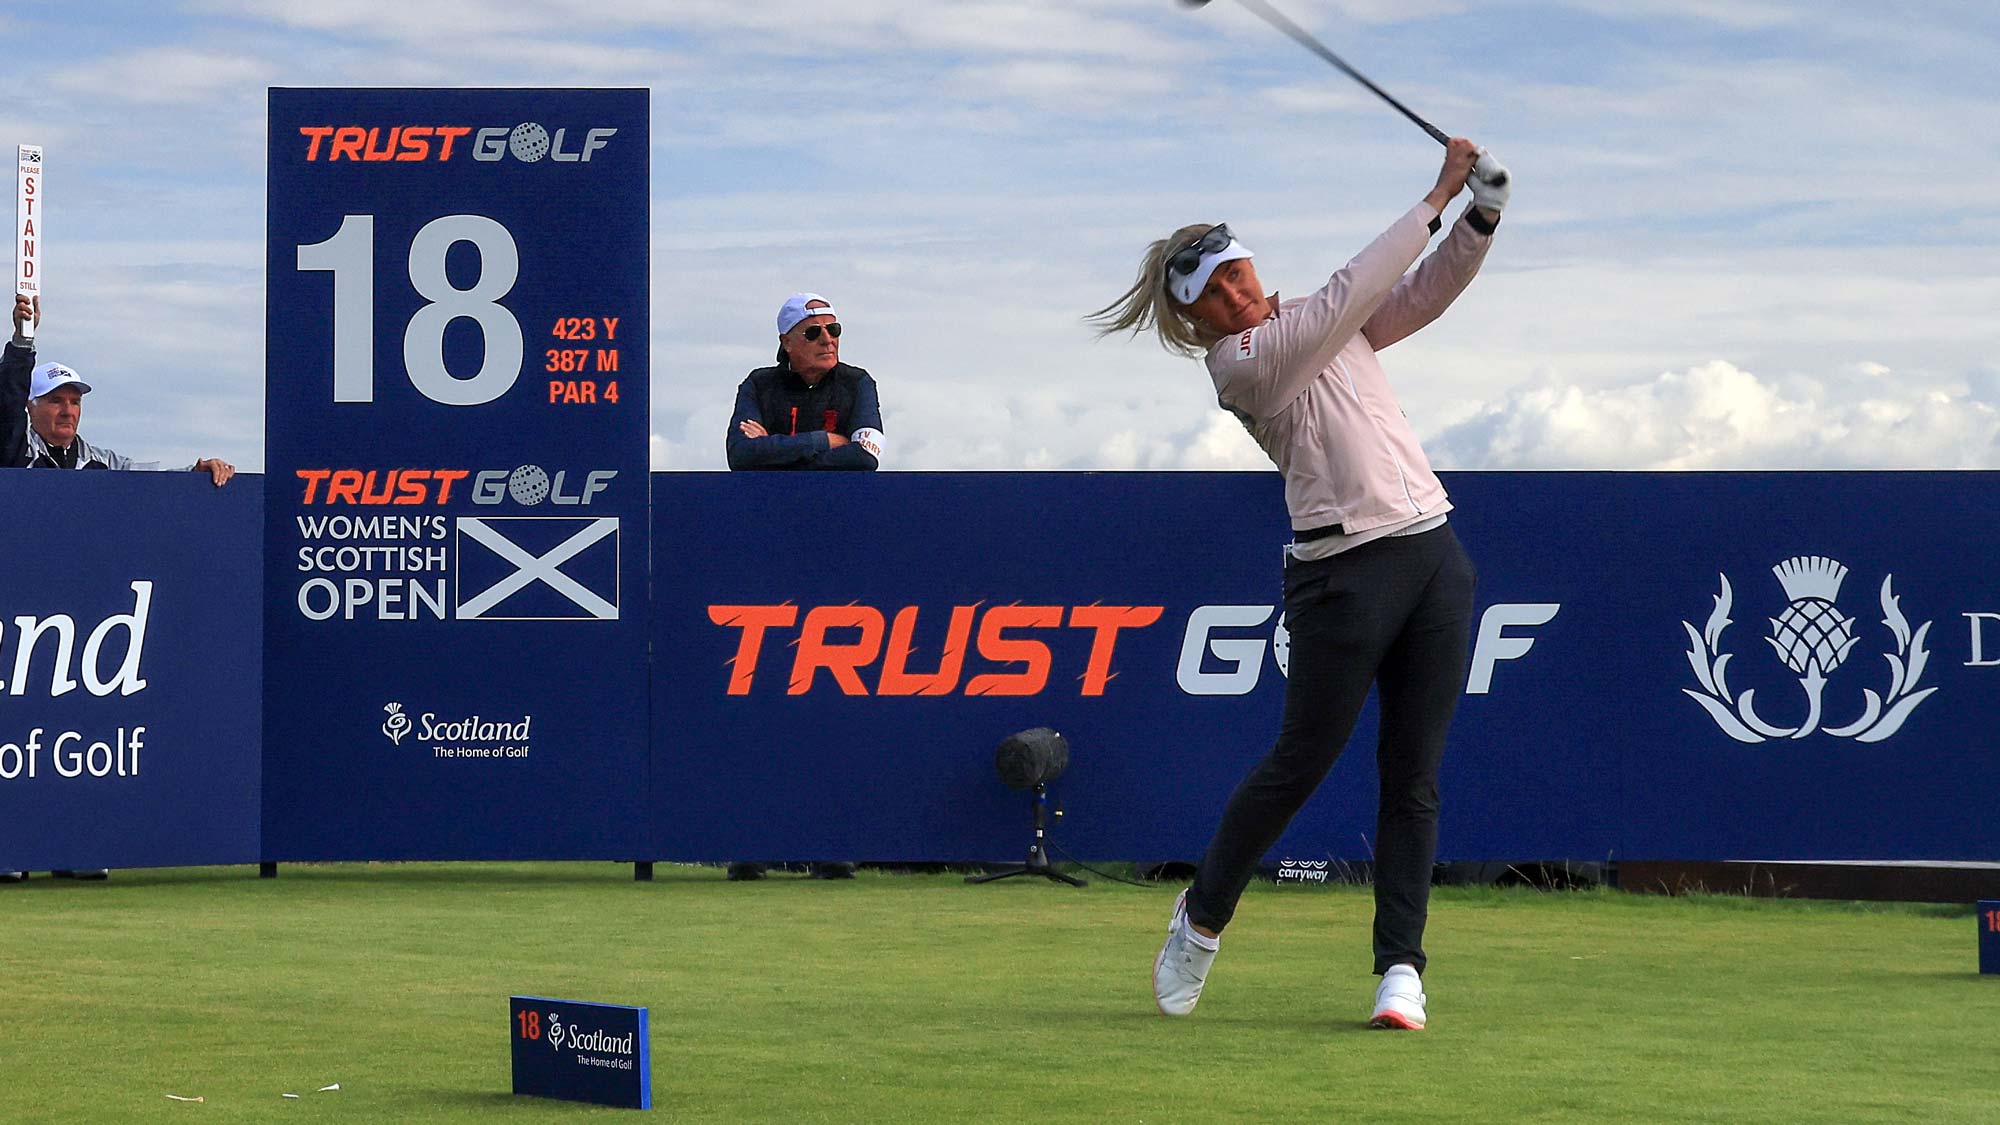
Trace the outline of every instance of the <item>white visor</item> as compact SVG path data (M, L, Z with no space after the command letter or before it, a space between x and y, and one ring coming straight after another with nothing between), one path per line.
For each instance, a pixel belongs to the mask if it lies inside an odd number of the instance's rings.
M1221 264L1235 260L1253 258L1253 252L1239 241L1232 239L1228 245L1219 251L1203 256L1194 271L1187 275L1178 275L1169 271L1169 293L1181 305L1191 305L1198 298L1215 269Z

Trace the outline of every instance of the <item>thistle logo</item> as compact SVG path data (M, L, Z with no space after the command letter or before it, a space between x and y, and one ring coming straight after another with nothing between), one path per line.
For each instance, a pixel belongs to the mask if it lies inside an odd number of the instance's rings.
M1779 616L1769 619L1773 631L1765 639L1787 669L1796 674L1805 699L1805 714L1796 727L1775 726L1758 716L1753 703L1755 688L1732 694L1724 676L1732 654L1722 651L1722 634L1732 622L1733 589L1723 574L1713 610L1703 630L1683 621L1691 646L1686 654L1702 690L1681 689L1704 708L1723 731L1741 743L1754 744L1773 739L1802 739L1822 729L1829 735L1873 744L1894 735L1935 687L1917 690L1930 655L1925 647L1930 621L1912 631L1892 590L1893 575L1885 576L1879 592L1882 620L1896 642L1896 652L1883 654L1891 669L1886 697L1869 688L1859 717L1839 727L1824 726L1823 694L1831 674L1843 665L1858 641L1854 618L1843 615L1835 603L1849 568L1823 556L1796 556L1771 568L1790 603Z
M396 745L400 746L401 740L412 730L412 722L409 716L402 712L402 704L398 702L390 702L383 707L389 716L382 726L383 733Z
M560 1051L566 1028L561 1024L559 1013L550 1012L548 1022L548 1031L547 1038L550 1046Z

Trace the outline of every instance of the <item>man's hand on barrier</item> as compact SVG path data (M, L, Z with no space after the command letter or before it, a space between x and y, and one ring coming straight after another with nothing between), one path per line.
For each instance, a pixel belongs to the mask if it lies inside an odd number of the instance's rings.
M210 473L214 484L218 488L226 484L232 479L235 472L233 465L219 459L211 458L198 461L193 467L194 471L204 471Z
M768 432L762 424L753 418L740 422L738 428L746 437L754 439L769 436Z

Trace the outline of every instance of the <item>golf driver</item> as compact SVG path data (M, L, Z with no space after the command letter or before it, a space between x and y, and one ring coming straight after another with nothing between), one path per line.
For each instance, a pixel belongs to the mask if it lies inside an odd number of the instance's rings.
M1448 135L1410 109L1343 60L1309 32L1291 20L1265 0L1237 0L1244 7L1372 92L1415 124L1442 145L1449 145ZM1482 150L1474 174L1484 181L1498 186L1506 183L1507 171ZM1188 8L1204 8L1211 0L1179 0Z

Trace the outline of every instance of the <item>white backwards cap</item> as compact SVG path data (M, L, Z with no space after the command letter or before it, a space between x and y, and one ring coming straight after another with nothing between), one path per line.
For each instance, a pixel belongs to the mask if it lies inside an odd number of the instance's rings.
M788 297L779 310L776 322L779 335L785 335L804 320L814 316L838 316L836 312L828 302L825 307L809 309L805 306L814 301L826 302L826 299L815 293L801 292Z

